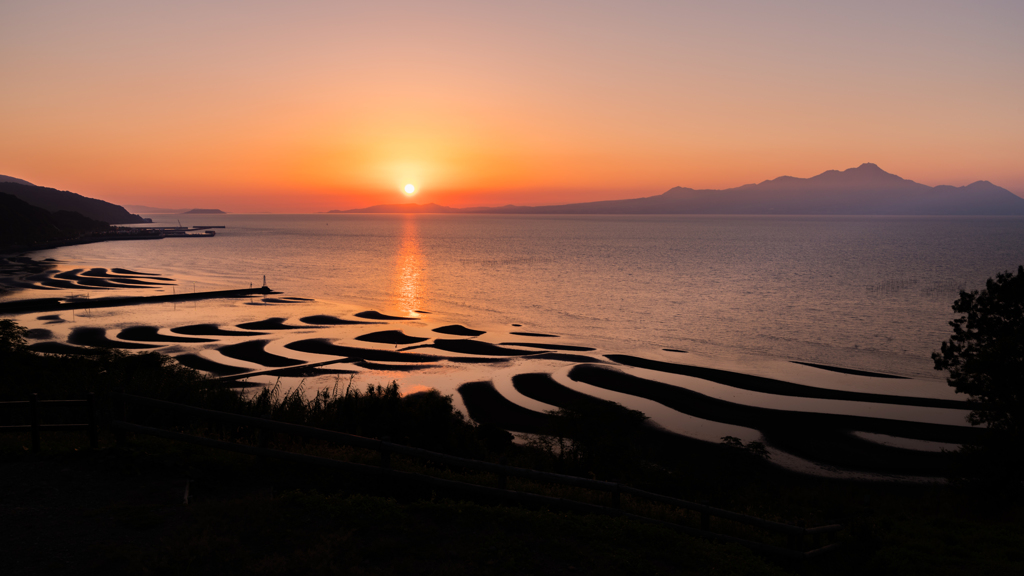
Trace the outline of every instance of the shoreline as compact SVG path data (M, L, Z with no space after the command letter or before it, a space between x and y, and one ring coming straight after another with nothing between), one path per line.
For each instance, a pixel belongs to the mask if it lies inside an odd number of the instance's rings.
M166 236L159 234L119 234L99 237L95 236L46 242L37 244L25 245L12 245L0 249L0 257L19 257L33 252L71 246L90 244L109 241L144 240L157 240L162 239Z
M685 364L652 348L636 355L618 353L615 346L577 338L560 345L561 331L530 330L531 325L451 324L453 318L393 315L388 310L344 309L325 301L283 296L265 287L145 296L107 296L96 298L35 298L0 302L0 316L27 316L21 321L36 329L29 349L52 354L90 354L97 348L158 352L181 365L207 373L233 388L268 386L281 377L285 387L300 387L305 378L351 378L357 387L383 379L395 382L410 392L427 387L450 394L474 421L520 432L543 433L552 400L563 407L578 400L551 379L552 373L568 368L571 380L593 388L581 394L595 402L603 389L624 394L622 405L630 409L630 400L657 402L673 411L658 415L665 423L696 418L716 423L748 427L778 452L853 475L862 472L915 476L935 474L945 456L850 437L857 432L889 433L896 439L922 437L934 441L953 441L981 432L945 424L923 425L906 420L907 414L886 422L866 414L843 416L791 408L810 398L878 406L898 404L940 410L963 408L959 401L919 398L913 380L819 364L789 364L794 369L775 373L719 362L707 368L697 356ZM138 272L123 268L63 269L70 264L25 258L8 259L12 267L26 270L14 283L48 290L79 286L138 289L175 286L157 270ZM739 390L771 395L782 407L771 408L709 398L685 386L645 380L619 371L631 367L685 376ZM63 311L214 299L236 299L260 295L262 307L222 302L190 316L154 308L86 316L94 320L60 318ZM716 445L716 438L699 438L698 429L683 428L654 435L662 440ZM778 465L795 472L814 475L814 470L780 460ZM849 390L829 390L826 383L837 379L854 387ZM313 380L308 387L313 390L328 381ZM52 312L51 316L29 317L35 312Z
M0 302L0 314L17 314L43 312L56 312L73 310L129 306L158 303L195 301L199 300L225 298L239 298L248 296L278 294L268 287L264 286L260 288L240 289L188 293L152 296L117 296L82 299L78 299L71 301L61 298L45 298L16 300Z

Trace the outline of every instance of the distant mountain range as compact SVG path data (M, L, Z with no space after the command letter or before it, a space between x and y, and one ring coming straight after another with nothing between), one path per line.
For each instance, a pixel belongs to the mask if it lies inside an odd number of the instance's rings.
M660 195L640 198L545 206L517 206L454 208L432 204L391 204L351 210L332 210L331 213L460 213L493 214L735 214L822 215L1024 215L1024 200L1005 189L983 180L961 187L942 185L933 187L911 181L886 172L873 163L866 163L844 171L830 170L810 178L781 177L759 183L722 190L696 190L689 188L675 187Z
M61 211L76 212L92 220L113 224L145 223L151 221L131 213L121 206L100 200L86 197L70 192L34 185L24 180L7 176L0 176L0 192L14 196L30 205L45 209L50 212L57 212Z

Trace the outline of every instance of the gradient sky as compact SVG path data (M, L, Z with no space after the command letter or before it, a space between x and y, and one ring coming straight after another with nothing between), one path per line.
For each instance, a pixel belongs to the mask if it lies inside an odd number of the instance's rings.
M420 190L413 200L457 206L558 203L654 195L673 187L726 188L785 175L804 177L870 162L918 183L963 185L984 178L1024 197L1024 1L847 1L843 2L729 0L714 2L430 2L246 1L194 2L0 0L0 173L114 202L173 208L211 207L232 211L310 212L406 201L400 188L410 182Z

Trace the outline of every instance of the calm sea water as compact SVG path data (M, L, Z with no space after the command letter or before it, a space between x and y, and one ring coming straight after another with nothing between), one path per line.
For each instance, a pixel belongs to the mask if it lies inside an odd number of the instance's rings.
M756 356L821 363L928 378L942 377L931 369L930 355L949 334L950 307L960 289L980 289L988 277L1024 263L1024 219L991 217L806 217L398 215L231 215L188 216L183 225L225 224L214 238L100 243L40 252L36 258L54 257L78 267L103 266L156 271L178 279L184 289L211 289L266 284L287 294L401 314L428 311L433 319L479 327L522 325L524 330L551 333L621 351L657 348L681 349L712 356ZM173 225L178 216L155 216L155 222Z

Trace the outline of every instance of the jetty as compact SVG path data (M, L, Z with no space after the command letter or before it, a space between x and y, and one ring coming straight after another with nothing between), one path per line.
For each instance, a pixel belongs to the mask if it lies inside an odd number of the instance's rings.
M182 302L222 298L239 298L280 294L265 286L257 288L182 293L147 296L114 296L95 298L47 298L29 299L0 302L0 315L102 308L173 302Z
M194 226L192 228L180 226L146 227L131 228L132 232L154 235L160 238L186 238L211 237L216 235L215 229L225 229L224 225L216 225Z

